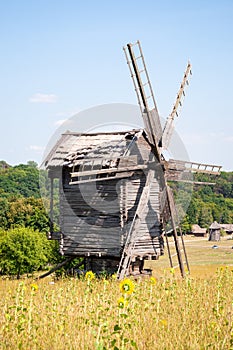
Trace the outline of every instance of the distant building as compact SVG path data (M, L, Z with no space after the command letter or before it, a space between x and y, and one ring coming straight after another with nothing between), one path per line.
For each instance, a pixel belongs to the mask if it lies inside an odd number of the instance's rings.
M215 221L210 225L209 230L209 241L220 241L221 237L221 225L219 224Z
M199 237L206 237L207 235L207 229L205 228L201 228L198 224L194 224L192 225L192 229L191 231L194 236Z
M225 234L233 234L233 224L220 224L221 228L227 233Z

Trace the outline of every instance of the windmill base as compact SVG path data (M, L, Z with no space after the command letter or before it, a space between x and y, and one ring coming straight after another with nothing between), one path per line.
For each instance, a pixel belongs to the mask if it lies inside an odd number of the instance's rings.
M97 276L100 275L111 275L117 273L118 268L120 260L121 259L114 258L116 259L110 258L103 258L89 257L84 259L84 267L85 271L90 271L94 272ZM138 259L131 263L129 270L129 275L134 276L151 276L152 274L152 270L150 269L144 269L144 259L140 260Z
M107 258L101 258L89 257L84 259L84 269L87 271L91 271L98 275L104 274L109 275L115 274L117 271L119 263L120 260L116 258L115 259Z

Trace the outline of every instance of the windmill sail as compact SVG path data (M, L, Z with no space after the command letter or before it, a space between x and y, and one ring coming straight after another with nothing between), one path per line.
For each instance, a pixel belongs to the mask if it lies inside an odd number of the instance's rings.
M158 111L145 63L144 57L142 51L139 40L134 44L128 44L124 49L134 86L143 118L146 132L152 147L152 150L159 164L162 165L161 160L161 154L162 150L161 146L163 139L163 134ZM175 219L175 210L172 199L173 199L171 191L165 179L163 167L159 167L162 171L161 176L159 176L159 184L161 193L164 192L165 196L165 207L171 223L178 262L182 276L185 277L184 264L185 262L188 268L188 263L186 253L184 259L182 257L177 230ZM119 269L119 274L120 278L123 278L126 269L122 268L122 266L128 266L128 260L123 256ZM164 213L161 213L162 225L165 230L167 222ZM183 93L182 86L179 92L179 98L173 109L172 118L177 108L175 108L176 104L180 102L180 97ZM172 125L169 121L167 128L165 124L165 132L169 131L169 136ZM134 240L132 236L129 239L132 245L134 244ZM157 198L161 203L161 195ZM171 266L173 266L172 260L170 257ZM134 54L137 49L138 55ZM120 273L121 267L123 272ZM149 176L147 173L147 181ZM183 250L185 251L184 245ZM169 245L168 250L169 252Z
M138 41L134 44L128 44L124 47L124 51L126 56L127 63L129 67L134 86L143 118L145 127L150 143L156 147L157 152L157 156L159 155L158 146L160 140L162 136L162 129L161 125L158 111L152 88L141 47L140 42Z
M169 146L173 132L174 128L174 122L175 116L178 116L178 109L182 104L182 99L185 95L185 94L184 90L186 85L188 85L188 78L191 73L191 66L190 62L188 62L186 70L176 98L176 100L171 113L168 117L164 128L163 131L161 143L163 149L167 149Z

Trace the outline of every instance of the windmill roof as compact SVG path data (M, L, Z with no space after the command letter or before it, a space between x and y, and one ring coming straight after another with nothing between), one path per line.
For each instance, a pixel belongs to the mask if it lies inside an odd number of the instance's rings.
M209 229L220 229L221 227L222 226L215 221L210 225Z
M106 155L110 157L112 156L115 158L121 156L124 152L128 144L128 140L141 131L141 130L134 129L127 131L109 132L87 133L80 133L72 132L68 131L62 134L60 138L47 155L41 165L47 168L60 167L64 165L74 164L74 162L77 162L85 157L92 158L102 157Z

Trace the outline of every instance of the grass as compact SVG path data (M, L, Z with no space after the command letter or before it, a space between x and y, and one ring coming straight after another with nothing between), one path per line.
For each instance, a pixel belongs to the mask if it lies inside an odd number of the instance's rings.
M57 281L47 279L35 282L30 280L20 281L0 280L1 326L1 332L0 349L54 349L58 350L71 349L95 349L99 350L118 349L191 349L233 349L233 331L232 327L233 309L232 301L233 279L233 270L229 268L222 268L210 279L187 278L183 281L171 271L169 276L163 276L157 280L154 278L127 282L129 287L124 288L115 280L96 279L88 280L68 279Z
M191 264L191 268L195 273L185 279L180 278L179 273L167 267L165 258L152 263L161 265L153 271L155 277L146 279L126 280L122 283L114 279L96 279L94 275L89 273L88 278L55 280L49 277L43 280L24 279L20 281L5 279L0 279L0 305L1 309L0 320L1 325L0 336L0 350L10 349L37 350L43 349L60 350L68 349L79 350L119 350L128 349L197 350L212 349L233 350L233 303L232 299L233 281L233 266L226 267L232 260L231 242L225 240L217 243L220 247L215 250L211 248L214 243L203 240L197 240L188 239L187 248Z
M219 242L208 241L207 238L196 238L192 236L186 236L184 240L192 277L198 277L207 278L213 276L218 268L224 266L233 266L233 240L227 236L222 238ZM170 265L167 251L165 251L165 255L161 257L158 261L146 261L146 268L152 268L155 275L158 276L162 275L164 273L164 269L168 269ZM172 245L171 253L174 254L175 252L174 244ZM216 249L212 248L215 244L219 247ZM173 242L172 237L169 241Z

